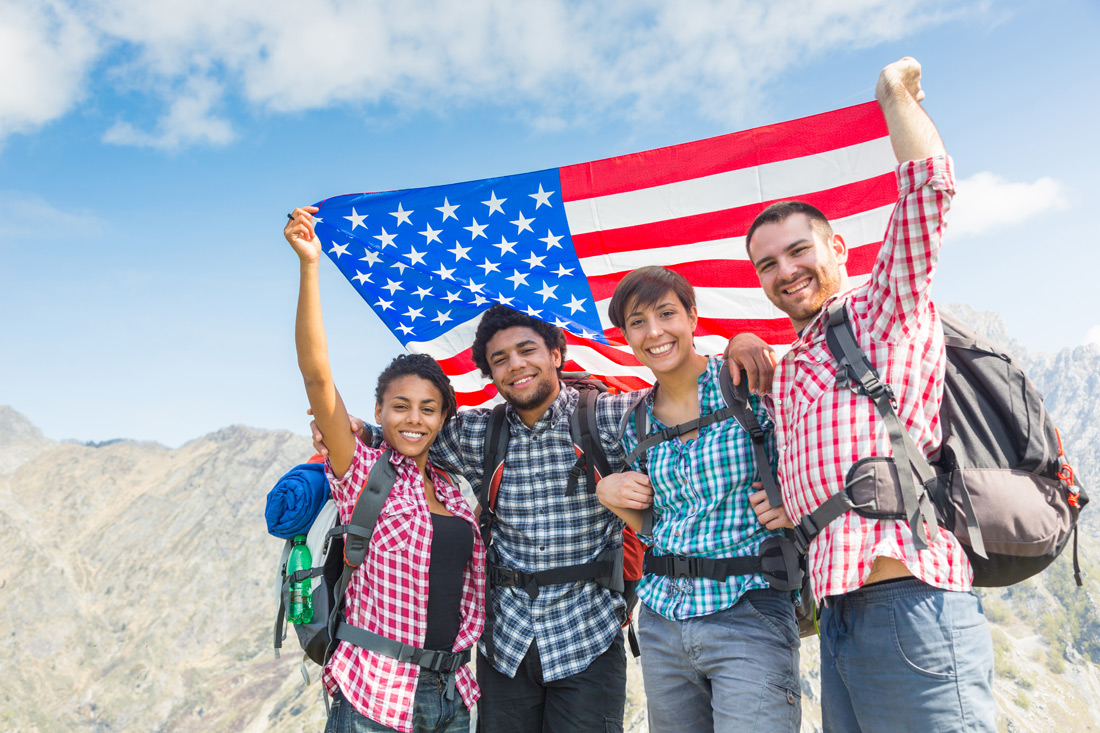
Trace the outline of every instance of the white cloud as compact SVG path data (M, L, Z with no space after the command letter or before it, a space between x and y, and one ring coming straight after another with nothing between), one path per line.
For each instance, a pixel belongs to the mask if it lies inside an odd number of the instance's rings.
M158 120L157 133L148 133L137 130L128 122L120 121L106 131L102 141L113 144L152 147L167 150L175 150L190 144L202 143L215 145L226 144L235 138L230 122L212 115L211 108L220 96L219 84L203 79L190 80L188 92L172 100L168 112Z
M64 3L51 1L27 3L16 0L0 0L0 69L4 70L0 91L0 141L12 133L29 131L68 112L84 94L85 77L100 49L98 36Z
M1094 344L1100 346L1100 324L1092 327L1088 330L1082 343L1083 345Z
M240 98L264 110L284 112L384 101L405 109L445 110L453 105L494 104L542 124L571 124L614 107L620 114L669 116L686 107L733 124L759 99L758 90L782 72L809 64L819 54L895 40L962 14L987 12L979 5L960 10L945 0L804 0L767 4L752 0L611 0L602 4L553 0L527 4L504 0L361 2L278 0L87 0L67 6L53 0L45 7L89 50L61 57L80 76L101 47L97 70L112 87L160 99L166 110L151 131L138 129L134 120L120 120L104 137L110 142L172 148L193 144L222 144L233 138L230 123L214 114L217 104ZM80 82L64 86L60 62L43 70L42 87L53 81L57 102L38 111L16 105L27 124L38 124L64 113L80 97ZM7 53L18 69L42 54L28 45ZM32 38L48 41L61 32L37 29Z
M957 194L952 205L949 229L953 237L984 234L1001 227L1017 224L1050 211L1064 209L1069 205L1066 187L1060 182L1047 176L1032 182L1011 182L991 172L980 172L969 178L957 181Z

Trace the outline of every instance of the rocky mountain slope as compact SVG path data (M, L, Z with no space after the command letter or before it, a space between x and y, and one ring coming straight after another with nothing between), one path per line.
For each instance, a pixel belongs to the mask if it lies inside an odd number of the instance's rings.
M282 542L266 535L262 508L266 492L286 469L312 453L305 437L233 426L170 450L155 444L120 441L97 447L49 441L19 412L0 406L0 529L9 558L0 569L0 617L9 621L0 646L10 669L0 690L0 731L320 731L325 713L317 683L304 687L292 647L277 661L271 653L274 573ZM1041 576L1013 588L981 592L993 626L997 660L996 690L1002 731L1100 731L1100 616L1095 612L1100 579L1097 545L1100 504L1085 513L1080 551L1086 586L1073 588L1068 554ZM955 308L956 314L1009 349L1026 366L1062 429L1068 451L1085 486L1095 487L1100 468L1100 348L1078 347L1053 355L1030 354L1011 341L998 317ZM803 645L804 731L820 728L816 643L808 638ZM631 663L627 730L645 731L645 704L636 663Z

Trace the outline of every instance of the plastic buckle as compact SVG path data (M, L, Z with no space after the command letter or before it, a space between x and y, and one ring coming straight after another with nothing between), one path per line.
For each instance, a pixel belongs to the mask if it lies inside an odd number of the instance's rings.
M819 532L810 515L806 513L794 527L792 532L794 545L799 552L803 553L807 552L809 544L812 540Z
M492 575L491 581L493 585L522 587L524 584L524 575L521 571L504 567L494 566L491 573Z
M439 672L442 670L444 661L442 652L434 650L427 650L418 664L423 667L429 669L434 672Z
M676 578L685 577L691 577L690 562L690 558L680 555L676 555L671 557L672 569L671 576Z

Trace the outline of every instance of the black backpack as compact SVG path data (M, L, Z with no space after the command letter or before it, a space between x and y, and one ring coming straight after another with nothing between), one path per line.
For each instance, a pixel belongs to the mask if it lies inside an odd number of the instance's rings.
M804 548L798 548L789 529L783 537L770 537L760 544L759 555L727 558L656 556L646 553L644 571L666 576L705 577L722 582L732 575L760 574L768 580L771 588L783 591L799 591L799 601L795 608L800 637L815 635L817 617L809 575L806 571ZM624 416L619 428L620 439L625 432L633 414L639 442L625 460L629 467L652 447L707 425L733 418L749 434L760 478L771 507L783 506L780 490L765 450L766 434L751 408L746 378L743 371L739 386L733 384L727 360L719 371L719 384L726 407L691 420L659 431L649 432L648 413L645 399L652 389L639 390L633 407ZM653 509L643 512L642 534L652 534L654 517Z
M922 528L925 523L933 540L939 525L956 535L973 566L975 586L997 587L1015 584L1045 569L1062 551L1072 534L1074 541L1073 566L1077 586L1082 584L1077 553L1077 520L1089 497L1076 482L1062 449L1061 437L1044 408L1041 395L1008 355L955 320L941 315L946 345L945 387L940 413L943 437L939 459L929 464L901 423L893 407L891 388L882 382L855 340L843 301L830 306L827 344L838 364L838 382L873 400L889 434L895 458L869 457L855 463L846 475L846 489L832 497L795 527L803 548L829 523L849 510L864 516L908 521L917 549L927 546Z

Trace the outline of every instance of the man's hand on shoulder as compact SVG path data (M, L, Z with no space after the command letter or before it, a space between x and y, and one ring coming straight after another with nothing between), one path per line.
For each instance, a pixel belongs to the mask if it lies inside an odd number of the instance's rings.
M323 441L323 437L316 420L311 420L310 425L310 430L313 441L313 447L315 452L326 458L328 457L328 449ZM363 432L365 425L360 419L349 415L350 428L353 433L357 434L366 445L370 445L371 441L371 437L369 433L364 436ZM313 414L311 409L307 409L307 415Z
M770 390L775 368L778 361L774 349L762 339L754 334L746 332L734 336L728 343L725 357L730 363L730 371L732 380L735 385L740 385L741 370L745 370L748 390L757 395L767 394Z

